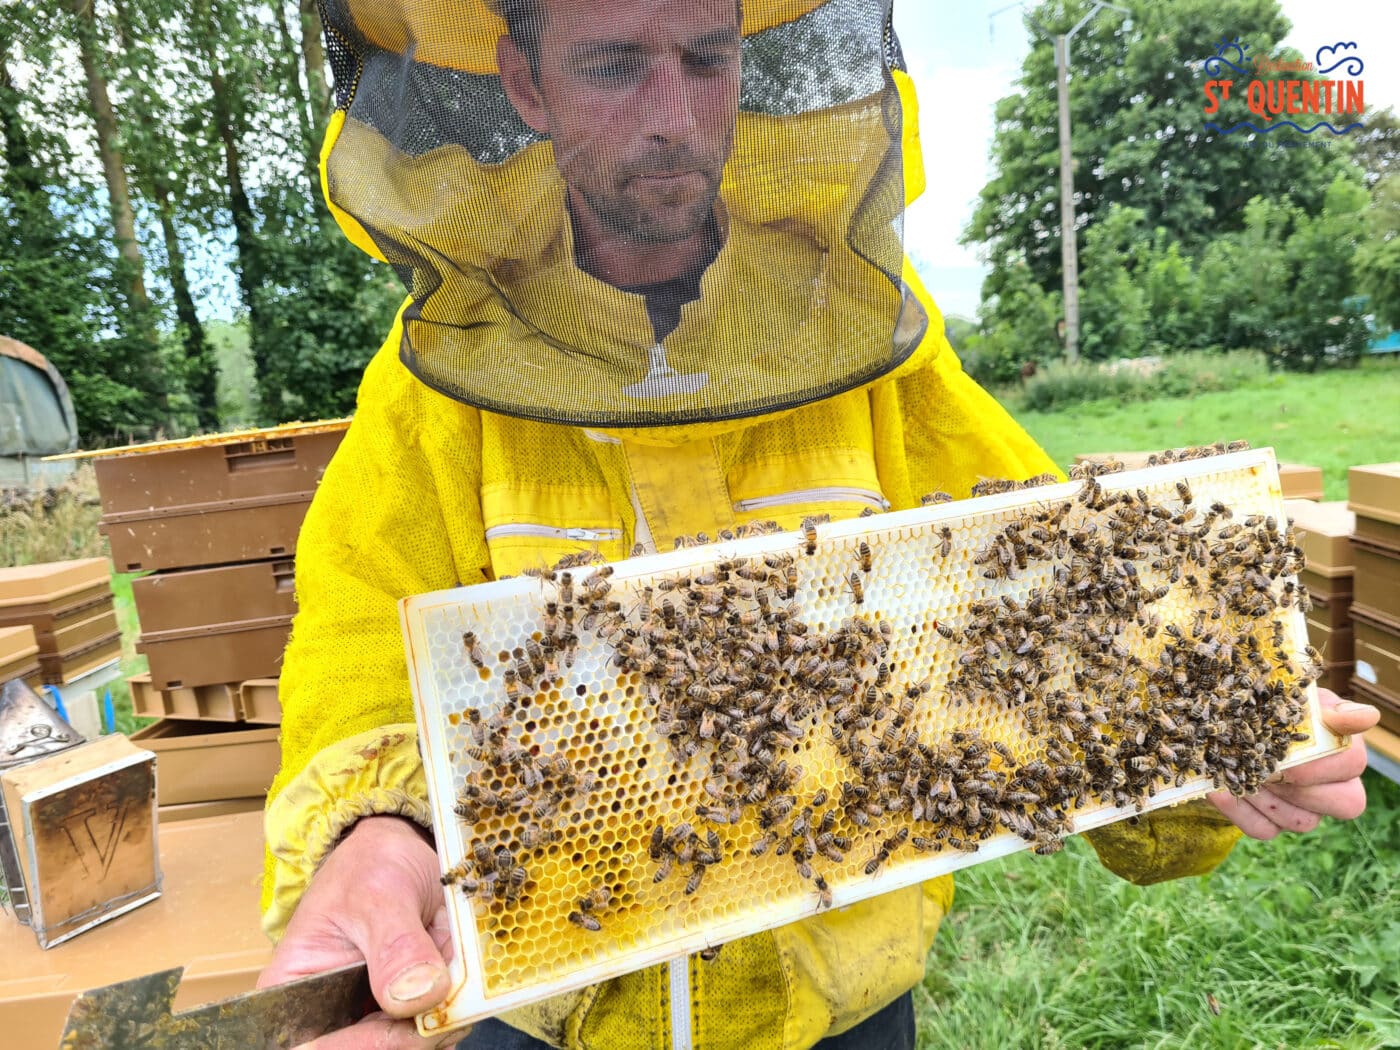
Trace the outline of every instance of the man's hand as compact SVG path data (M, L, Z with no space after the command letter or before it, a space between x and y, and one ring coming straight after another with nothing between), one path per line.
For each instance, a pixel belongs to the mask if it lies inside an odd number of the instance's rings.
M351 1027L315 1040L314 1050L413 1050L454 1044L467 1034L462 1030L436 1042L419 1038L411 1017L438 1004L448 991L448 973L444 962L449 934L435 852L412 823L399 817L362 818L331 852L308 886L268 967L259 975L260 988L366 960L372 992L383 1009Z
M1323 815L1352 820L1365 811L1365 792L1360 777L1367 764L1365 746L1359 735L1377 724L1380 713L1372 706L1344 701L1329 690L1319 689L1323 724L1335 734L1352 737L1348 750L1311 761L1284 771L1253 796L1238 799L1221 790L1206 797L1247 836L1269 841L1283 831L1308 832L1317 827Z

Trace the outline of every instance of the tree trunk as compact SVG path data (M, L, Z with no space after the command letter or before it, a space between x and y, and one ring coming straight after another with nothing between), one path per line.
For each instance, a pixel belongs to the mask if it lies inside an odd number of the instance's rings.
M279 36L283 61L279 63L284 70L289 93L294 101L301 133L303 166L309 182L312 200L318 199L320 190L318 166L318 153L315 128L305 92L301 82L297 48L292 38L286 17L285 0L272 0Z
M195 7L200 16L202 34L201 45L207 63L215 132L223 148L225 175L238 255L238 272L241 297L250 316L254 314L258 276L255 218L242 181L241 129L235 126L235 116L229 104L227 85L222 73L219 58L211 41L218 37L218 25L212 5L206 0L197 0Z
M329 116L331 101L326 72L326 58L323 43L323 27L317 9L315 0L300 0L300 16L302 32L302 58L309 91L311 108L314 126L319 132L324 130Z
M116 121L105 78L100 67L93 0L71 0L72 10L77 20L77 37L88 97L95 121L97 144L107 186L116 243L121 256L127 265L129 292L133 309L142 320L141 327L146 330L149 326L150 304L144 282L144 266L134 226L134 216L122 155L116 146ZM142 333L155 342L153 329Z
M216 358L207 340L191 293L184 254L178 234L168 180L158 173L152 180L152 190L159 214L169 265L169 272L177 318L182 327L186 367L186 387L194 402L199 428L206 431L216 429L219 423L217 390L218 368Z

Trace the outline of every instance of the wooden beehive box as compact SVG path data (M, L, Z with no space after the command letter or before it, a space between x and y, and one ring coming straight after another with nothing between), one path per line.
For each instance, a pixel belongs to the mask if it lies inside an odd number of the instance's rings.
M157 897L161 882L156 841L155 756L120 735L112 735L0 773L0 807L11 831L31 924L41 946L48 948Z

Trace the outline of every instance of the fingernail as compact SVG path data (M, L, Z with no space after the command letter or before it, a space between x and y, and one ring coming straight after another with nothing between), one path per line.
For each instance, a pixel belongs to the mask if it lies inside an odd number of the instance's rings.
M1342 713L1348 713L1366 710L1369 706L1348 700L1344 700L1338 704L1335 710Z
M430 964L422 963L413 966L403 972L390 983L388 990L390 997L400 1002L409 1002L420 998L428 993L438 981L441 971Z

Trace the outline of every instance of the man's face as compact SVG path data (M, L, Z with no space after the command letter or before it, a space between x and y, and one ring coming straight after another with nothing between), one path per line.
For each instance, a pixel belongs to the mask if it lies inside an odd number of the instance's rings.
M586 207L609 232L643 244L679 243L696 234L708 221L732 145L739 96L741 36L735 0L539 0L546 18L541 32L538 79L524 86L517 75L512 96L527 122L551 138L560 172L573 191L574 207Z

